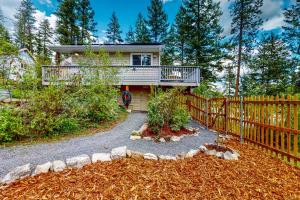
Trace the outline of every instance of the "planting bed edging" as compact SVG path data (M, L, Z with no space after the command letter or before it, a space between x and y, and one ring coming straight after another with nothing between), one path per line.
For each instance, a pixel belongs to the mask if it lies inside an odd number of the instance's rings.
M25 165L19 166L10 171L4 178L0 180L0 185L6 185L29 176L35 176L42 173L47 173L51 171L56 172L62 171L67 168L81 168L88 164L99 162L109 162L115 159L132 158L143 158L146 160L172 160L172 161L180 159L191 158L200 152L210 155L216 156L223 159L228 160L238 160L239 154L235 150L227 151L225 153L209 150L204 146L213 144L207 144L201 146L197 149L191 149L186 153L182 153L175 156L165 155L156 155L152 153L143 153L127 149L127 146L123 146L111 149L111 153L94 153L91 157L85 154L74 157L68 158L64 161L60 160L50 161L40 165L37 165L34 171L31 164L29 163Z
M144 131L148 128L148 124L146 123L144 124L143 124L141 128L137 131L136 130L132 131L131 135L130 136L130 140L142 140L140 139L147 140L151 140L163 143L166 142L165 138L162 137L157 140L155 138L149 137L143 137L141 136ZM179 136L171 136L170 139L171 142L179 142L182 138L186 137L195 136L199 136L200 132L200 129L198 128L188 127L190 128L186 128L190 131L195 133L193 134L186 134Z

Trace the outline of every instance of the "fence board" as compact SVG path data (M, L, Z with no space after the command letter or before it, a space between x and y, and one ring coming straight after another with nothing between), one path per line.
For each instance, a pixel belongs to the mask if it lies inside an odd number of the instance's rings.
M210 99L192 94L189 97L191 103L190 110L192 117L200 123L205 126L216 131L231 134L240 137L242 130L245 141L261 147L269 152L275 153L279 158L283 159L287 158L287 161L291 162L291 158L295 162L300 162L299 144L300 132L299 122L300 106L300 101L297 96L292 97L276 96L277 97L262 96L244 97L241 105L241 97L213 98Z

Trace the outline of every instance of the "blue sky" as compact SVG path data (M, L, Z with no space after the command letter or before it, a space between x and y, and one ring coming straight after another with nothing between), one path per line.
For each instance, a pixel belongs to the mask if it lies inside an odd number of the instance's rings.
M95 11L95 21L98 23L97 28L98 32L96 34L101 40L105 35L105 31L111 15L114 10L117 14L124 36L130 25L134 26L137 15L140 11L145 16L147 16L147 7L150 3L150 0L91 0L92 7ZM292 4L297 0L264 0L264 5L262 8L263 13L262 18L266 21L262 27L265 30L270 30L277 29L284 24L283 19L282 9ZM45 0L32 0L37 10L35 17L39 21L45 18L49 19L54 28L56 17L53 13L57 7L57 1ZM220 2L221 8L223 12L223 16L221 18L221 24L224 28L224 35L229 35L231 19L228 7L229 7L230 1L226 0L214 0ZM3 12L6 17L14 19L14 15L19 5L21 0L0 0L0 6ZM182 0L164 0L164 8L168 15L169 22L172 23L174 19ZM11 20L7 20L6 25L13 32L13 28Z

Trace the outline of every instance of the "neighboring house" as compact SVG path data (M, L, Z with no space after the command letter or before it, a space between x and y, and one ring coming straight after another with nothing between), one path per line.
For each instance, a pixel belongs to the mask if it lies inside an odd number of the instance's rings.
M57 66L43 66L43 84L46 85L50 84L53 76L58 74L58 80L64 80L66 82L76 75L80 74L83 68L87 66L97 65L98 66L107 65L119 69L117 75L119 79L116 84L121 86L121 91L129 90L132 95L132 99L131 108L134 110L146 110L147 101L148 101L151 89L152 86L169 87L179 86L186 87L195 87L199 85L200 81L200 71L199 67L171 66L161 66L160 61L163 45L152 43L154 44L110 44L85 46L83 45L64 45L50 46L48 47L56 53L56 60ZM99 61L92 60L84 56L87 48L95 52L103 51L109 54L109 63L98 63Z
M4 74L7 79L16 81L20 80L23 75L25 72L26 67L31 66L33 66L35 62L33 57L29 51L29 50L25 48L19 50L19 54L17 55L8 56L4 55L5 56L0 56L0 71Z

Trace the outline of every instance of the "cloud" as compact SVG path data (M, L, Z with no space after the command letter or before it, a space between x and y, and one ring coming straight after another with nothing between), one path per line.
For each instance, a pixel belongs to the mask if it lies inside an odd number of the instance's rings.
M232 18L230 14L229 6L231 2L227 0L215 0L215 2L220 2L220 6L223 13L221 17L220 18L220 23L223 27L223 35L229 35L231 30L231 24Z
M283 5L284 7L283 1L279 0L264 0L263 5L261 9L262 13L262 18L264 21L262 28L265 30L270 30L281 27L284 25L284 20L283 9Z
M164 4L170 2L174 0L162 0L162 1Z
M50 6L52 6L52 4L51 0L39 0L39 3L42 4Z
M38 26L43 20L48 19L50 24L51 28L54 29L56 28L56 24L57 16L53 14L52 14L49 16L48 17L44 11L37 10L35 14L34 13L35 20L36 18L36 22L35 26L38 27Z
M10 18L10 19L14 19L14 15L16 14L18 6L19 8L21 1L22 0L0 0L1 7L0 8L2 9L3 13L4 16Z

